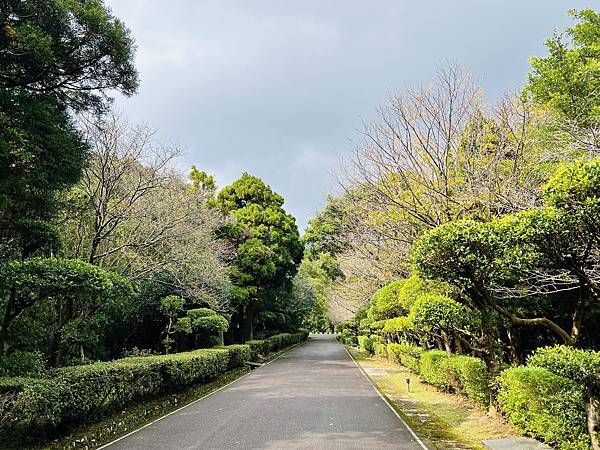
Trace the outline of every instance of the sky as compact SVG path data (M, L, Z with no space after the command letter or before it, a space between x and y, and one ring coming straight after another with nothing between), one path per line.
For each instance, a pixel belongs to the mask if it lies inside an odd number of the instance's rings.
M138 47L136 61L142 83L137 96L117 99L117 106L133 123L144 123L156 127L160 141L182 147L184 154L176 164L186 172L192 164L214 175L220 188L230 183L246 172L261 178L286 199L285 209L296 217L301 231L314 214L325 205L327 193L336 191L335 171L340 159L353 150L362 122L369 121L377 107L389 96L430 80L438 67L448 61L465 66L483 87L489 101L519 88L525 83L531 55L544 55L544 42L552 33L574 23L565 11L597 6L593 1L523 0L269 0L105 0L114 12L130 29Z

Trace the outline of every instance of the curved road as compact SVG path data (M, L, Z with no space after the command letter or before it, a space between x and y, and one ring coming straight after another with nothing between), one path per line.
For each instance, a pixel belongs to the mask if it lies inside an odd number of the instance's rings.
M256 370L214 394L158 421L108 446L110 450L125 449L377 449L382 448L423 449L404 423L387 405L345 351L344 347L336 342L332 336L314 336L306 343L297 347L280 358Z

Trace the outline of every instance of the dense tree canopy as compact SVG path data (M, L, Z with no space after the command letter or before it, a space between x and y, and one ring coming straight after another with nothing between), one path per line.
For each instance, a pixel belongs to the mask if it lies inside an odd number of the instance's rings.
M236 222L226 230L228 237L235 243L237 255L232 271L235 299L244 317L245 337L252 335L253 309L264 298L268 290L281 287L294 276L303 255L303 250L295 220L283 208L284 200L260 179L244 173L241 178L221 190L213 203L224 212L232 214Z

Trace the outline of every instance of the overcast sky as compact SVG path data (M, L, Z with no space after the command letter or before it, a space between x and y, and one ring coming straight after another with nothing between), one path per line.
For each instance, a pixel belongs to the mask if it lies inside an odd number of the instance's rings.
M437 66L449 60L465 66L483 86L490 102L504 92L519 88L526 79L529 55L544 55L543 42L552 32L572 23L565 10L596 5L593 1L524 0L362 0L237 0L106 0L116 14L131 29L138 46L137 63L142 85L137 96L117 102L133 122L145 122L158 128L161 141L180 144L185 152L178 165L186 169L192 164L215 175L221 188L246 171L261 178L286 198L286 209L297 218L301 231L315 212L324 206L326 194L336 188L332 173L340 156L350 151L358 128L390 94L402 91L406 86L430 80Z

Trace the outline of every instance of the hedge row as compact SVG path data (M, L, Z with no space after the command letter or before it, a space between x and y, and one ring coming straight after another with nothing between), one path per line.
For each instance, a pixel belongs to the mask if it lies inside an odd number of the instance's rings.
M420 356L423 351L420 347L400 344L392 344L387 344L387 358L392 362L397 363L406 367L414 373L419 373L419 364Z
M114 361L57 369L49 379L17 378L3 379L0 383L0 428L16 427L36 430L55 427L61 424L100 416L123 406L128 403L179 389L194 383L209 381L228 369L230 358L235 361L239 349L220 348L222 349L205 349L171 355L127 358Z
M130 403L165 393L176 391L193 384L206 382L229 370L239 366L260 354L264 354L304 340L308 337L308 332L303 330L295 334L285 333L273 336L263 341L252 341L247 344L226 346L168 355L136 357L58 369L53 371L50 378L0 378L0 431L10 429L35 431L54 428L63 424L96 418Z
M498 406L503 415L518 429L560 449L589 449L591 444L590 437L587 432L585 404L588 398L600 395L600 352L588 351L561 346L540 348L528 358L526 367L515 367L504 370L496 381ZM433 385L444 391L460 393L483 406L488 406L492 395L491 387L492 379L484 362L480 358L458 355L449 355L443 351L435 350L425 351L419 347L399 344L385 344L373 342L371 352L404 366L413 372L418 373L423 381ZM368 341L358 336L362 349L368 350Z
M374 342L372 339L367 336L358 336L358 343L361 350L371 353L373 352L374 348L373 346Z
M590 449L590 439L586 429L586 416L581 385L573 380L555 374L546 369L539 367L514 367L503 371L499 380L499 389L497 397L499 408L511 423L520 430L543 440L554 448L567 449Z

